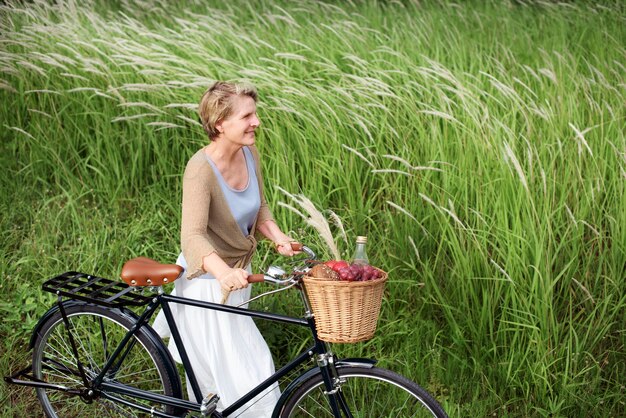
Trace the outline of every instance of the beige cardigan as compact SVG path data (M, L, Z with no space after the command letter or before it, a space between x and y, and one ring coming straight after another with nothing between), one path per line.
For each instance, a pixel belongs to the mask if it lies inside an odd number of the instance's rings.
M260 209L251 230L251 235L244 236L231 212L212 167L208 161L206 155L202 149L195 153L189 161L186 167L183 179L182 215L181 234L181 243L183 255L187 263L187 278L192 279L206 273L202 266L204 257L215 252L231 267L244 268L249 264L258 243L254 236L257 232L257 226L273 218L263 195L262 180L259 157L256 147L249 147L254 158L259 186L261 202Z

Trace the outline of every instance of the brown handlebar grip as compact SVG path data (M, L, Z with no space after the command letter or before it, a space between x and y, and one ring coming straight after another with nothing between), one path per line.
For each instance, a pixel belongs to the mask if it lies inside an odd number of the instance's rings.
M303 247L304 246L300 243L298 243L292 242L291 245L292 250L295 251L301 251Z
M248 284L249 283L255 283L264 282L264 275L262 274L252 274L247 277Z

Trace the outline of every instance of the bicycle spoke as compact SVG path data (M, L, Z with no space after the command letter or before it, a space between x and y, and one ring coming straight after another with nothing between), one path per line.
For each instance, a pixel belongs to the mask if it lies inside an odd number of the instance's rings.
M65 373L66 376L72 376L79 380L80 376L79 371L71 369L65 364L46 358L44 364L46 368L50 370L54 370L60 373Z
M57 361L51 358L46 357L45 359L44 357L44 363L47 367L55 369L59 371L63 370L72 375L74 375L78 376L78 371L71 369L65 364Z
M67 385L67 381L68 379L73 382L76 383L76 386L82 386L82 382L80 380L76 379L71 379L70 376L66 375L50 373L48 373L47 376L51 376L56 377L59 379L58 381L47 379L47 383L56 384L60 384L64 386L67 386L72 387L72 385Z
M55 349L53 345L51 347L53 351L67 363L74 363L75 361L73 353L70 346L64 342L66 341L61 339L59 339L56 335L52 335L54 336L51 336L54 343L60 345L63 349L64 347L64 353L69 353L71 356L71 358L64 354L59 351L60 350Z
M332 415L332 413L331 409L327 406L323 404L314 397L314 398L310 399L322 410L330 415ZM320 395L320 399L324 399L327 400L326 396L324 395L324 391L321 387L319 390ZM305 410L300 406L299 406L302 410L305 413L309 414L309 412Z
M65 351L70 357L61 353L54 348L54 344L49 346L59 357L67 363L72 365L77 364L74 356L73 351L69 345L63 340L59 339L57 335L53 335L53 341L59 344L66 349ZM90 362L90 368L85 368L86 364L83 364L84 371L88 377L93 377L93 373L92 370L96 367L91 360ZM80 374L77 368L77 375L80 380L81 384L83 384Z
M119 404L117 404L109 400L105 400L104 402L103 400L103 408L112 414L108 416L114 417L118 417L119 415L111 413L114 411L123 412L124 412L125 416L138 416L131 410L127 408L126 408Z
M77 340L77 352L80 347L82 349L82 353L79 352L80 359L77 359L84 363L81 364L85 367L84 360L86 359L89 363L89 369L94 372L94 376L98 374L99 368L95 362L94 357L88 354L95 351L92 350L87 350L85 347L82 339L75 339L75 343ZM84 332L89 332L89 330L81 330ZM90 339L89 341L90 345L91 343Z
M70 369L64 364L59 363L48 359L45 363L45 366L48 371L47 375L55 376L63 380L57 383L65 384L67 379L75 383L79 386L83 386L83 383L79 373ZM49 378L45 380L49 383L56 383L53 381L51 382ZM60 374L54 374L49 371L55 371ZM57 368L60 366L64 368L64 369ZM65 370L69 371L70 373L65 372ZM55 367L57 363L59 366Z
M74 357L74 353L70 345L66 341L66 334L62 338L56 333L53 335L51 335L53 342L61 346L64 350L67 353L72 357L70 358L63 355L56 350L57 353L62 356L65 361L72 364L76 364L76 360ZM77 346L77 351L81 356L80 349L81 347L84 354L88 352L82 347L82 343L79 339ZM91 367L90 368L92 370L95 368L95 364L88 358ZM77 330L77 328L73 322L71 327ZM88 374L89 370L88 368L84 371ZM63 329L64 332L67 333L67 330ZM83 364L83 368L85 368L86 364ZM80 357L85 357L84 355Z
M322 404L316 399L314 399L314 401L321 409L330 414L332 414L332 411L328 403L326 402ZM328 401L325 394L323 389L319 389L320 395L320 399L324 399L324 400Z
M302 412L311 417L315 418L315 416L307 411L301 406L298 406L298 407L301 411Z
M126 374L121 374L117 373L115 377L117 381L118 380L127 379L134 376L144 376L148 375L152 372L157 370L156 368L153 368L140 371L139 371ZM150 381L148 380L141 380L144 382Z

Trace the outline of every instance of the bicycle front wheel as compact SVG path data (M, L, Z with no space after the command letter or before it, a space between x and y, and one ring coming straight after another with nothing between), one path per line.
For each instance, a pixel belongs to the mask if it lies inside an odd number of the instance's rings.
M341 383L340 397L343 401L343 416L350 416L355 418L380 417L400 418L409 417L426 417L447 418L446 413L430 394L415 383L395 373L385 369L377 368L342 367L337 369ZM321 374L318 374L297 388L287 402L279 416L283 418L298 418L303 417L330 418L334 417L324 386Z
M38 388L37 395L47 417L57 418L76 417L130 417L149 416L150 414L124 404L124 401L141 405L148 410L153 409L171 414L177 413L173 408L143 400L127 397L119 394L102 392L97 388L88 388L111 356L124 336L134 324L134 319L124 312L95 305L78 303L68 305L65 309L79 358L88 381L85 385L76 360L61 313L57 310L40 328L33 350L33 375L44 382L84 391L84 396L72 395L64 391ZM160 394L177 397L181 396L179 376L170 358L165 356L146 329L140 329L130 343L130 349L122 364L108 373L105 380ZM87 394L88 389L95 389L95 395Z

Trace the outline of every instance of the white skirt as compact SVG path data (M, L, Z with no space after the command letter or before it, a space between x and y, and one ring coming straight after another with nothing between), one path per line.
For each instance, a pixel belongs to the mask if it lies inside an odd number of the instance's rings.
M203 397L210 393L220 395L218 410L223 410L274 373L275 369L272 357L267 345L251 317L174 303L169 304ZM219 282L210 275L206 274L188 281L184 275L176 281L172 295L209 302L221 303L222 292ZM249 418L270 417L280 395L279 386L276 383L235 412L232 416ZM246 288L231 292L226 302L230 305L238 305L250 299L251 285ZM164 313L160 311L152 326L163 339L171 336ZM173 338L170 338L168 347L174 359L178 362L182 362ZM186 268L186 263L181 253L176 263ZM190 400L196 400L188 382L187 391Z

